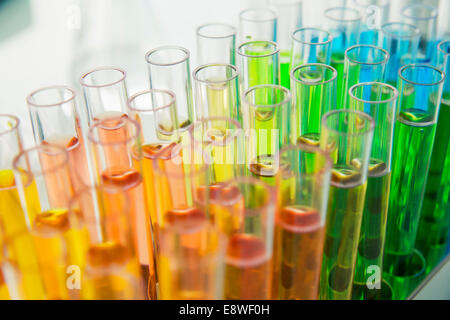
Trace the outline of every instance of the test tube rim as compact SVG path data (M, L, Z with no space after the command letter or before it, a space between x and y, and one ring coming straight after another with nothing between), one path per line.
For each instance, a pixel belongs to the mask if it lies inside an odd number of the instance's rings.
M294 150L299 150L302 152L313 153L317 153L324 157L326 164L321 170L312 174L308 173L304 173L301 175L306 175L308 176L313 175L317 175L315 174L326 172L332 169L333 163L330 156L329 152L326 151L322 149L318 146L313 146L307 145L303 143L298 143L296 144L291 144L284 147L279 150L278 154L278 158L281 159L281 155L286 152Z
M337 77L338 73L336 69L329 65L324 64L320 63L310 63L306 64L300 65L291 70L291 77L295 82L310 86L323 85L333 82ZM332 71L333 75L331 79L318 83L317 82L313 83L310 83L304 82L298 79L294 75L297 70L308 67L312 67L310 66L318 66Z
M172 105L176 103L176 97L174 92L170 90L166 89L155 89L151 88L153 89L148 89L140 91L132 95L127 101L127 105L128 109L132 111L141 113L150 112L154 113L168 108L172 106ZM143 109L137 108L132 106L132 101L138 97L148 94L154 94L152 93L157 93L166 94L170 96L170 101L167 103L161 106L155 108L149 109Z
M239 46L237 51L238 55L248 58L260 58L273 56L279 53L280 51L279 47L277 43L269 40L251 40L253 41L248 41L243 43ZM271 53L267 54L259 55L249 55L242 52L241 51L242 48L247 45L251 44L252 43L267 43L271 45L274 49Z
M399 93L398 89L393 86L389 85L390 84L374 81L370 82L366 82L358 83L354 85L349 89L349 93L350 97L360 102L374 105L375 104L384 104L389 103L394 101L398 98L399 94ZM359 87L368 86L374 86L372 85L382 86L380 87L387 88L393 90L394 96L388 99L379 101L374 101L366 100L359 98L354 95L353 91Z
M240 21L260 22L278 21L277 20L277 15L275 11L269 8L257 7L259 8L249 8L242 10L239 14ZM244 15L252 11L265 11L266 13L270 13L272 17L262 19L252 18L246 18Z
M401 10L401 15L406 18L408 19L423 20L432 20L437 18L438 14L438 9L434 6L421 3L416 3L405 6ZM430 11L433 13L426 17L424 17L409 15L405 14L405 11L412 8L416 8L419 7L424 8L432 10Z
M96 144L94 145L98 145L109 146L119 144L127 144L139 138L140 136L141 128L140 124L136 121L128 117L118 116L120 117L110 117L100 120L95 121L89 128L87 136L90 142ZM107 142L102 142L98 139L94 137L94 132L93 134L94 129L101 125L103 123L109 121L113 121L118 120L128 122L135 126L136 130L133 135L121 141Z
M294 41L305 44L310 45L325 45L332 42L333 38L332 34L329 32L327 30L315 27L302 27L295 30L291 33L291 39ZM299 39L294 36L300 31L307 31L305 30L309 30L320 31L321 33L325 33L329 36L327 41L319 42L312 42Z
M200 118L193 122L191 126L190 126L188 130L190 134L191 138L191 140L198 143L202 143L202 141L196 141L194 138L193 131L197 125L213 120L223 121L227 121L233 124L235 128L235 129L239 130L242 129L242 128L239 122L231 118L218 116L212 116L210 117L206 117ZM215 141L211 142L211 145L218 146L224 146L230 141L237 137L239 132L236 132L235 134L228 138L222 143L216 143Z
M29 94L27 95L26 99L28 106L30 106L40 108L53 107L63 105L72 101L76 98L76 91L72 88L68 86L62 85L56 85L52 86L48 86L37 89L33 91ZM32 101L34 95L48 90L52 90L55 89L59 89L66 90L71 94L70 97L66 98L59 102L48 104L40 104Z
M445 44L450 46L450 40L443 40L439 42L438 46L438 50L445 56L450 56L450 52L448 51L444 51L442 47ZM449 48L450 50L450 47Z
M53 144L42 144L20 151L14 158L12 163L14 171L20 171L26 173L29 177L36 176L41 176L47 173L51 173L62 168L66 165L68 165L68 160L69 158L67 150L63 147ZM39 170L39 174L34 173L35 170L26 170L20 167L19 163L22 157L26 156L30 153L44 149L52 149L57 151L52 153L48 153L46 154L57 155L63 154L63 159L61 159L60 163L53 165L49 168ZM30 169L31 165L27 156L26 161Z
M342 7L335 7L327 8L324 12L324 16L328 19L334 21L342 22L344 23L348 23L360 21L362 20L362 17L358 9L348 7L344 7L340 6ZM338 19L329 15L330 12L335 10L338 10L350 12L353 12L357 14L357 17L349 19Z
M195 81L206 84L215 84L226 83L231 81L235 79L239 76L239 71L237 67L233 65L225 63L207 63L209 64L204 64L199 66L193 70L192 75ZM229 68L233 71L231 76L229 78L221 80L203 80L199 78L198 79L197 73L200 71L209 67L216 67L219 66Z
M243 95L244 97L244 101L247 105L252 106L256 108L275 108L280 107L290 102L291 100L291 95L290 91L286 88L280 85L268 84L261 84L263 85L259 85L251 87L244 91ZM277 103L272 105L261 105L249 102L247 98L247 96L250 92L262 88L271 88L278 89L284 92L286 95L283 101Z
M390 57L389 53L384 49L380 47L372 45L364 44L358 44L352 46L345 50L345 58L352 63L362 65L380 65L384 63L387 63ZM384 59L380 61L374 62L364 62L358 61L354 59L351 59L348 54L351 50L358 48L364 48L370 48L374 50L377 50L381 51L384 55Z
M441 70L440 69L428 64L416 63L412 64L408 64L400 68L398 72L400 79L412 85L417 86L435 86L440 84L444 82L446 78L446 77L445 73ZM406 79L403 75L404 70L408 69L409 68L426 68L431 69L437 72L441 75L441 79L439 81L431 83L421 83L413 81Z
M413 38L417 37L417 39L420 37L421 33L420 29L414 25L408 23L400 22L390 22L383 24L381 27L381 31L385 34L387 34L392 37L401 38ZM401 26L406 26L412 30L413 30L410 34L406 35L401 35L394 33L385 27L392 26L394 25Z
M145 58L147 63L151 65L160 66L172 66L183 63L184 62L190 59L190 51L187 49L181 46L171 45L163 45L165 46L160 46L150 50L145 54ZM155 62L150 60L150 56L156 52L161 50L178 50L184 53L185 56L181 59L173 62L165 63L161 63Z
M127 75L126 71L120 68L111 66L101 66L103 67L98 67L91 70L85 73L81 76L79 80L80 84L84 87L93 88L101 88L113 86L125 80L125 79ZM120 72L122 75L118 80L112 81L113 82L98 85L94 85L88 84L84 81L87 76L99 71L104 71L106 70L111 70Z
M13 121L14 121L14 123L12 127L5 130L0 131L0 136L8 134L17 130L17 131L19 130L20 120L17 116L13 115L0 113L0 118L8 118Z
M225 23L221 23L217 22L217 23L212 22L214 23L209 23L203 24L198 27L197 26L196 32L197 36L208 39L222 39L235 37L237 33L237 30L233 25ZM201 33L201 29L211 26L220 26L229 28L231 31L231 33L226 35L220 36L209 36Z
M363 136L369 133L374 131L375 126L375 122L373 118L369 115L367 113L354 110L344 109L338 109L327 112L323 115L322 120L322 126L327 130L334 133L335 134L341 136ZM361 117L365 118L369 123L370 124L367 130L362 131L358 133L351 133L338 131L329 127L326 120L331 116L335 114L340 112L345 113L353 113L358 115Z

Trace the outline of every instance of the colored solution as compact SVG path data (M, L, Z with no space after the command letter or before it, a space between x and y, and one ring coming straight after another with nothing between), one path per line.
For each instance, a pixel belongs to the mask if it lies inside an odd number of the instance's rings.
M280 75L281 85L286 88L290 90L290 52L288 51L282 51L280 54Z
M337 76L336 81L337 91L336 89L337 94L336 98L337 108L341 108L343 104L344 100L344 89L345 91L344 84L344 70L345 54L343 53L334 53L331 57L331 65L337 72Z

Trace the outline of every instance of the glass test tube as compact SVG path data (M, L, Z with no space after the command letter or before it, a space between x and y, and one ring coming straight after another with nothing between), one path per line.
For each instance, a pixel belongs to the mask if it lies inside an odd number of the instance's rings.
M293 300L317 300L319 291L319 280L322 259L327 205L329 192L331 161L328 154L317 147L302 145L284 147L280 153L280 169L277 175L277 208L275 222L275 229L273 275L272 299Z
M439 112L434 145L432 153L424 200L421 213L421 218L419 226L416 246L425 256L427 263L427 273L431 271L440 261L444 256L446 252L446 247L449 242L450 216L450 135L449 129L450 119L450 41L441 41L438 47L438 66L446 75Z
M253 86L267 84L273 84L275 85L280 83L279 60L279 49L276 43L268 41L250 41L239 46L238 51L238 61L239 69L241 72L241 93Z
M242 122L242 117L239 105L239 76L237 68L233 65L221 63L215 63L200 66L194 70L193 74L195 89L196 113L197 119L209 117L225 117L237 120Z
M177 98L177 106L176 108L179 130L185 131L195 118L193 105L192 88L190 73L190 52L185 48L177 46L163 46L154 49L146 53L145 57L147 62L150 85L150 89L164 89L172 91Z
M86 234L83 230L71 228L69 221L69 215L68 211L70 199L73 195L73 188L71 183L67 152L65 148L48 144L22 151L13 161L14 174L23 210L28 223L37 253L38 263L45 290L46 299L67 299L76 297L78 291L73 291L66 285L67 267L71 265L83 266L84 262L81 254L86 238ZM34 267L30 264L29 269Z
M360 10L362 16L363 16L360 35L359 44L378 45L378 34L380 29L382 25L386 23L389 19L390 1L388 0L352 0L352 5Z
M350 110L333 110L324 115L322 119L322 124L320 148L329 152L333 163L327 213L326 231L320 283L320 300L347 300L351 298L354 270L357 254L361 223L364 207L367 184L367 175L374 128L374 121L368 114Z
M345 51L350 47L357 44L359 39L361 23L362 18L360 12L356 9L345 7L336 7L325 10L326 29L330 32L333 38L331 52L331 66L336 69L338 73L337 80L337 101L338 103L343 100L344 71Z
M245 149L247 153L246 159L248 166L249 173L253 176L261 179L272 185L275 183L274 179L279 164L277 155L280 149L289 143L289 136L291 128L291 96L289 90L281 86L273 85L259 85L251 88L244 92L243 97L244 129L248 130L247 145Z
M432 63L434 60L436 50L437 28L437 24L438 12L436 7L425 4L413 4L403 8L401 13L402 13L403 22L417 26L421 32L420 36L418 54L417 52L416 62L421 63Z
M277 42L277 17L276 13L272 10L268 8L250 8L243 11L239 13L239 34L240 44L250 41L258 40L263 41L270 41Z
M271 265L273 245L273 235L275 202L273 189L262 181L248 177L234 179L223 184L217 191L217 197L215 201L215 207L233 219L235 223L233 228L228 230L228 244L226 256L224 299L230 300L255 299L270 299L271 291ZM231 194L235 195L230 198Z
M36 144L54 144L62 146L68 151L72 182L75 192L78 192L91 184L90 180L84 139L81 130L80 119L76 110L76 94L74 90L68 87L62 86L55 86L38 89L27 96L27 101Z
M290 87L290 62L291 58L290 54L291 44L291 35L294 31L302 27L302 14L303 0L268 0L268 4L276 13L278 18L277 23L277 34L276 41L280 49L280 71L281 85L289 89Z
M417 64L403 66L399 71L400 76L399 87L400 95L395 126L394 139L391 184L383 268L386 273L401 277L410 272L405 267L405 262L413 256L419 220L436 129L436 124L445 76L442 71L429 65ZM392 284L394 293L403 289Z
M343 88L338 88L338 91L341 91L342 99L341 101L337 101L339 107L348 108L349 102L349 96L348 92L351 87L356 84L366 82L384 82L386 65L389 59L389 53L382 48L370 45L356 45L347 49L345 52L344 75Z
M291 57L290 65L291 65L290 71L297 66L305 64L313 63L330 64L331 54L331 46L332 38L331 34L327 31L317 28L306 27L295 30L292 34L291 49L290 57Z
M320 141L321 123L322 116L336 107L336 84L337 72L333 67L323 64L310 63L302 65L297 67L292 70L291 75L293 102L293 113L291 136L291 141L296 144L301 142L308 145L318 146Z
M197 36L196 39L197 43L197 64L202 65L212 63L222 63L235 65L236 37L236 28L230 25L221 23L212 23L208 24L205 24L198 27L196 32Z
M82 269L80 295L81 299L88 300L134 300L143 299L147 285L142 282L140 266L134 246L134 241L130 219L132 205L126 191L106 185L87 188L73 197L70 201L69 209L70 217L70 223L80 229L84 228L97 230L90 233L86 240L84 249L82 253L86 263Z
M374 119L375 123L374 135L368 168L368 176L366 196L360 234L352 294L352 298L366 300L377 299L381 297L383 288L381 278L370 281L374 268L377 267L381 271L383 267L383 253L390 186L392 147L394 125L398 95L398 90L394 87L387 84L376 82L367 82L354 85L349 91L349 109L357 111L366 112ZM358 166L358 162L354 160L353 165Z
M153 275L153 254L152 237L150 225L150 214L146 205L142 173L142 160L141 129L139 124L127 116L123 117L107 118L96 122L90 126L88 134L89 145L91 150L94 161L94 168L96 183L111 187L118 188L127 194L130 200L130 215L129 217L132 228L138 258L141 265L143 278L146 282L153 280L146 277Z
M420 31L416 26L409 24L397 22L393 22L391 23L387 23L382 26L380 34L380 46L389 53L390 57L386 67L386 82L391 85L397 87L398 75L400 68L407 64L410 64L415 62L419 44Z
M44 292L40 275L36 272L23 272L26 270L38 270L38 263L34 248L33 240L29 234L30 222L27 218L22 208L20 197L13 170L13 160L16 155L23 151L19 128L20 121L17 117L5 114L0 114L0 225L3 225L2 235L0 238L0 243L13 240L7 240L17 237L17 241L14 242L14 246L9 247L15 258L14 262L22 275L23 283L23 287L22 297L25 299L44 299ZM23 187L27 198L37 198L37 190L35 184L31 183ZM18 234L24 234L24 236L19 238Z

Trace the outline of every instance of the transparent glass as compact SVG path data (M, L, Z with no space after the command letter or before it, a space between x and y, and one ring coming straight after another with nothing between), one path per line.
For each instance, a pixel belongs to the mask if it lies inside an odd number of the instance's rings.
M277 14L272 10L268 8L250 8L243 11L239 13L239 35L240 43L257 40L262 41L270 41L277 42Z
M419 45L420 31L416 26L409 24L397 22L393 22L391 23L387 23L382 26L380 36L380 45L389 53L390 57L386 67L386 82L393 86L397 86L398 74L400 68L407 64L414 63L416 58Z
M323 64L316 64L312 63L302 65L293 69L291 73L293 104L293 112L292 127L290 135L292 143L302 143L314 146L318 146L320 141L321 123L322 116L326 113L336 108L336 84L337 72L333 67Z
M357 254L361 224L364 208L367 183L367 176L375 124L373 118L366 113L350 110L333 110L323 116L321 133L320 148L329 152L333 163L327 212L326 232L320 280L320 300L350 300L353 283L353 277Z
M184 132L187 128L193 121L195 117L193 104L192 89L190 70L190 53L186 48L175 46L162 46L147 52L145 56L147 63L150 85L150 89L164 89L172 91L177 98L177 106L176 110L178 121L178 129Z
M392 266L412 255L414 251L418 226L428 173L431 155L435 138L436 124L445 76L443 72L431 66L422 64L405 65L400 71L399 90L400 94L395 126L393 151L392 156L392 175L383 267L387 273L397 267ZM398 288L393 287L395 293Z
M292 33L291 50L291 62L290 60L291 70L297 66L305 64L313 63L330 64L331 54L331 47L332 37L329 32L321 29L307 27L296 30Z
M384 82L386 66L389 59L389 54L385 49L370 45L356 45L347 49L345 53L344 76L343 87L338 89L338 99L337 101L338 107L348 108L349 102L349 94L348 92L351 87L356 84L366 82ZM342 100L338 100L340 96Z
M437 22L438 12L437 7L425 4L413 4L402 8L402 16L403 22L417 26L421 33L419 42L419 46L416 63L432 63L436 52L437 28Z
M317 300L319 291L319 279L322 259L326 216L330 180L331 160L328 154L318 148L305 145L292 145L282 149L280 153L280 169L276 177L277 206L275 222L274 256L273 269L272 299L291 300Z
M199 26L196 33L197 57L197 64L202 65L212 63L221 63L235 65L236 37L237 31L235 27L227 24L219 23L211 23Z
M375 120L374 135L368 169L368 176L366 196L359 240L358 251L352 294L352 299L365 300L376 299L382 297L382 281L381 276L374 281L370 281L374 268L378 267L381 271L383 267L383 250L385 238L386 224L390 186L392 148L394 125L398 95L398 89L387 84L376 82L369 82L354 85L349 91L349 109L367 113ZM366 286L369 282L371 287Z
M363 18L362 20L361 31L360 35L359 44L378 45L378 35L382 25L389 21L390 7L390 0L352 0L352 4L354 7L359 9Z
M450 41L441 41L438 47L438 66L446 75L439 112L434 145L432 153L427 182L416 243L416 247L423 253L427 262L427 273L429 273L445 256L450 237L450 171L450 132L449 128L450 120Z
M255 299L269 299L271 292L271 267L273 244L273 235L275 204L275 199L273 191L270 186L259 180L247 177L235 179L224 183L217 191L218 195L215 201L215 206L222 215L227 216L232 227L224 230L229 235L226 259L224 290L224 299L230 300Z
M239 104L239 75L237 67L229 64L215 63L200 66L194 70L193 74L195 89L196 113L197 119L209 117L225 117L237 120L242 122L242 117Z

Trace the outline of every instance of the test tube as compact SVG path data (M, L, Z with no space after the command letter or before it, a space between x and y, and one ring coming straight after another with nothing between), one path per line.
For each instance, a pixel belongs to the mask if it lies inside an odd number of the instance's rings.
M376 299L380 297L382 288L381 277L371 281L371 276L376 267L380 272L383 268L383 252L391 177L391 164L394 123L398 94L398 90L394 87L387 84L376 82L367 82L354 85L349 91L350 102L348 107L352 110L364 112L370 115L375 121L374 135L368 168L367 188L360 234L352 294L352 299L363 300ZM357 167L359 164L356 159L352 164Z
M241 44L245 42L257 40L262 41L270 41L277 42L277 17L276 13L272 10L268 8L250 8L240 12L239 17L239 38Z
M450 134L448 128L450 116L450 40L440 42L438 46L438 66L446 75L439 112L434 145L432 153L424 200L421 213L416 246L424 255L427 262L427 273L429 273L440 261L445 255L446 251L446 247L449 241L450 217L450 169L448 164L450 163Z
M280 71L281 85L289 89L290 87L290 63L291 57L290 53L291 45L291 35L294 31L302 27L302 14L303 0L268 0L269 5L276 13L278 18L277 23L277 34L276 41L280 49Z
M251 175L263 180L272 185L274 184L274 177L278 169L278 157L276 156L281 148L289 143L289 135L291 128L291 95L288 89L278 85L259 85L251 88L244 92L243 97L244 129L249 131L246 146L248 169Z
M235 65L236 37L236 28L232 25L221 23L210 23L202 25L197 28L197 64L201 65L213 63L222 63Z
M21 204L34 241L37 252L37 259L47 299L66 299L73 298L74 293L66 285L66 268L71 265L76 265L80 266L84 264L80 254L84 244L85 234L80 230L76 230L70 227L68 210L70 199L73 195L73 188L71 183L67 152L65 148L48 144L25 150L18 154L13 161L14 175L18 190Z
M291 139L293 143L302 143L313 146L318 146L320 141L321 123L322 116L336 107L336 85L337 71L332 67L324 64L313 63L301 65L292 70L291 75L293 102L293 115L291 135Z
M224 298L228 300L256 299L261 300L270 299L271 291L271 263L272 259L275 200L273 189L262 181L250 177L234 179L225 183L218 189L215 204L219 210L223 211L235 221L234 228L229 230L228 246L226 252L226 259L224 289ZM234 196L230 198L231 190Z
M277 205L275 224L272 299L293 300L317 300L319 291L319 280L323 251L327 205L329 191L331 160L328 154L317 147L302 145L290 146L282 149L280 153L280 169L276 177Z
M330 64L331 54L331 47L332 37L329 32L318 28L306 27L295 30L292 34L291 49L291 59L290 64L291 66L290 71L297 66L312 63Z
M276 43L268 41L261 41L257 40L244 43L238 47L238 64L241 71L241 93L249 88L257 85L270 84L276 85L280 83L279 60L279 49Z
M96 184L102 184L114 188L119 188L122 192L126 193L130 200L130 215L129 219L133 229L134 242L142 270L142 274L146 282L155 280L147 277L154 275L152 237L150 225L150 216L145 199L144 186L142 174L142 159L141 128L139 124L127 116L123 117L107 118L96 122L90 126L88 134L89 145L94 161L94 165Z
M329 152L333 162L328 203L325 241L320 280L320 300L346 300L351 299L354 271L356 260L367 185L367 175L374 129L374 119L365 113L351 110L333 110L323 116L321 133L320 148Z
M405 7L401 11L403 22L417 26L421 33L419 43L419 47L416 62L429 64L433 62L436 50L435 48L437 36L437 22L438 12L435 6L424 4L412 4Z
M36 144L54 144L62 146L68 150L72 181L75 193L90 185L90 180L84 139L81 131L80 120L76 110L76 92L71 88L63 86L55 86L38 89L27 96L27 101Z
M356 8L360 10L362 16L363 16L360 35L359 44L378 45L378 34L380 30L382 25L389 21L390 1L388 0L352 0L352 5Z
M401 68L399 74L400 78L399 85L400 96L399 100L395 126L392 159L392 173L385 247L383 267L384 271L388 273L396 269L396 276L400 278L399 267L394 265L404 263L405 259L413 255L421 209L423 200L435 135L437 118L439 110L445 75L442 71L429 65L419 64L411 64ZM392 284L394 293L403 289Z
M387 23L382 26L380 36L380 46L389 53L390 57L386 67L386 82L393 86L397 86L398 74L400 68L407 64L414 63L416 58L419 44L420 31L416 26L409 24L398 22L390 22L392 23Z
M242 121L242 117L239 105L239 74L237 68L233 65L222 63L214 63L200 66L194 70L193 75L195 87L195 91L196 111L197 119L209 117L227 117L233 119Z
M192 88L190 73L190 52L185 48L177 46L163 46L150 50L145 56L147 62L150 85L150 89L164 89L172 91L177 98L177 118L179 123L178 127L180 131L185 131L195 118L193 105Z
M132 205L126 191L107 185L88 187L70 199L69 208L71 226L76 226L80 229L95 229L96 233L91 233L86 237L84 249L82 253L86 263L81 270L80 298L86 300L135 300L144 298L144 283L142 282L140 266L134 246L134 242L130 220Z
M345 53L344 76L343 87L338 89L341 93L342 99L341 101L337 100L338 105L348 109L349 97L348 91L355 84L366 82L384 82L386 65L389 59L389 53L382 48L370 45L356 45L347 49Z
M326 28L331 34L333 38L331 52L331 66L338 71L337 82L337 103L343 101L344 70L345 52L348 48L357 44L359 39L362 18L359 10L347 7L335 7L325 10L325 18Z

